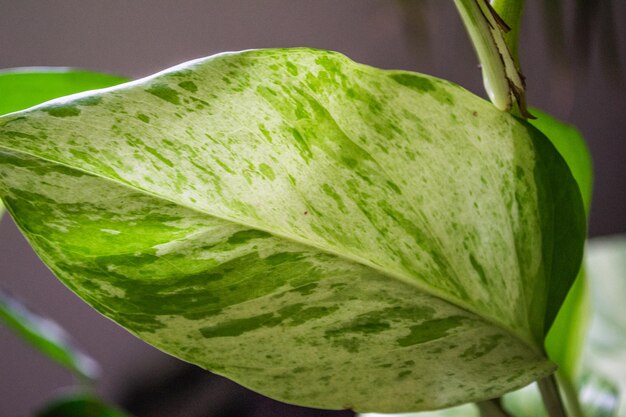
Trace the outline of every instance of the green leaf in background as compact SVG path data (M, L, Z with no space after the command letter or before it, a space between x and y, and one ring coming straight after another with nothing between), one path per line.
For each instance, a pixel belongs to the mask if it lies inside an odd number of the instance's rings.
M122 411L104 403L99 399L91 394L87 393L75 393L61 396L53 400L41 410L36 413L36 417L131 417Z
M588 286L586 280L584 267L582 268L547 337L545 345L550 358L557 363L564 378L563 383L570 385L569 390L575 390L574 386L579 377L578 373L589 316ZM580 132L574 127L564 123L537 109L531 109L537 118L529 122L547 136L564 158L579 186L584 204L587 217L589 216L593 180L592 161L586 144Z
M15 299L0 290L0 320L12 329L26 341L46 356L73 372L82 379L94 379L99 374L99 367L94 360L71 345L69 335L54 321L39 316L30 311Z
M25 109L55 98L88 90L112 86L127 81L121 77L67 68L58 68L43 67L39 68L20 68L0 71L0 115ZM0 218L5 210L0 200Z
M412 73L380 70L357 64L336 53L305 49L286 49L224 54L191 62L119 88L62 100L0 119L0 190L14 219L44 261L60 279L95 308L159 349L228 377L270 397L311 407L393 412L432 409L497 396L551 373L555 366L543 356L543 339L578 270L585 233L584 212L577 187L561 157L540 132L450 82Z
M535 108L531 108L531 112L536 116L535 120L527 121L547 136L565 160L580 188L583 201L585 208L588 214L591 202L593 179L593 170L591 157L585 141L580 132L572 125L565 123L542 111Z
M0 115L25 109L56 98L84 91L113 86L127 81L127 79L117 76L69 68L51 67L30 67L4 70L0 71Z

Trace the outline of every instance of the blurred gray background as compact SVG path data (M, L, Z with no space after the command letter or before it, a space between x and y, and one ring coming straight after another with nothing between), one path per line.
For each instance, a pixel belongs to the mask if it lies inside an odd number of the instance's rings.
M306 46L341 51L354 60L380 67L413 70L447 78L483 96L478 64L451 0L260 0L106 0L24 0L18 1L0 0L0 68L31 66L71 66L114 73L137 78L190 59L230 50L270 47ZM619 0L575 1L529 0L521 44L521 60L529 90L529 103L577 126L586 137L595 163L595 184L590 231L592 236L626 232L626 79L623 72L626 59L626 2ZM327 413L278 404L251 393L234 384L172 358L138 340L91 309L59 283L33 253L7 216L0 223L0 286L12 292L38 312L56 320L74 336L77 344L101 363L104 373L97 390L107 399L123 405L140 417L147 416L346 416L350 413ZM55 391L72 383L71 376L0 326L0 416L27 416ZM574 3L587 4L575 11Z

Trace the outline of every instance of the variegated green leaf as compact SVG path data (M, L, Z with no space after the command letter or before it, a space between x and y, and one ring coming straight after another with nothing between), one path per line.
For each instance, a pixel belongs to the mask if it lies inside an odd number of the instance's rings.
M7 207L35 249L61 280L97 309L156 347L280 400L315 407L387 412L432 409L500 395L554 371L542 352L543 339L578 269L586 225L578 188L561 157L538 131L455 85L431 77L400 71L384 71L357 64L336 53L304 49L287 49L225 54L191 62L125 86L66 99L0 119L0 179Z
M584 344L589 313L588 290L584 269L582 267L546 338L546 349L549 356L559 367L559 371L563 377L561 381L573 389L579 385L582 392L596 394L595 398L610 397L610 391L598 388L599 384L593 382L599 378L585 379L580 385L577 376ZM588 149L582 136L576 128L560 121L538 109L531 107L531 111L537 118L528 122L542 132L562 155L579 187L587 215L590 207L592 180L592 165ZM533 384L506 396L505 401L507 406L514 415L528 417L545 417L546 413L538 389ZM478 417L480 412L471 404L430 413L396 414L393 417ZM591 410L589 417L601 414L595 406L584 399L579 400L587 410ZM385 417L380 414L363 414L362 417Z
M49 100L63 96L87 90L112 86L127 81L121 77L66 68L43 68L19 68L0 71L0 115L25 109ZM4 206L0 200L0 218L4 211Z

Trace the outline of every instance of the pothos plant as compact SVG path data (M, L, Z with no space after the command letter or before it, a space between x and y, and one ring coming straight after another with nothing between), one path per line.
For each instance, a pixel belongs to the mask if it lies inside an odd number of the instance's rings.
M582 415L575 390L586 289L580 268L586 231L585 210L589 205L591 172L584 142L574 130L536 110L527 110L516 50L522 1L455 0L478 54L491 104L446 80L404 71L386 71L358 64L338 53L309 49L270 49L227 53L192 61L140 80L115 86L122 79L85 72L4 73L0 81L24 98L26 90L46 95L21 104L4 94L5 113L72 92L107 87L59 99L0 118L0 193L8 211L37 253L61 281L101 313L163 351L234 380L272 398L309 407L391 413L431 410L474 402L485 416L506 416L499 397L537 380L550 416ZM558 366L568 412L564 406L553 375Z

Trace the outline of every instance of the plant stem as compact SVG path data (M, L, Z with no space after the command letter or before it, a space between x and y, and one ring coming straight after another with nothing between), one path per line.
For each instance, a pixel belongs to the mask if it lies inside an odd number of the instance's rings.
M492 33L490 24L483 12L477 0L455 0L455 4L466 27L475 49L482 67L484 85L490 99L495 106L501 110L508 111L511 107L511 97L509 84L506 75L505 65L503 61L499 50Z
M565 375L557 370L556 374L556 380L563 394L567 412L569 413L570 417L583 417L583 413L576 388L569 378Z
M497 399L493 399L479 402L475 403L479 410L482 417L510 417L510 415L504 410L502 406L499 398Z
M548 413L549 417L567 417L567 416L559 390L556 381L555 375L553 374L538 381L538 386L545 406Z
M519 36L521 22L525 1L526 0L492 0L491 5L493 8L504 21L510 29L510 31L504 35L507 44L513 58L518 66L519 68L519 58L518 54Z
M523 117L532 118L525 105L525 86L523 78L504 38L504 32L510 30L508 26L490 4L488 0L455 0L455 4L467 30L480 61L482 69L484 85L491 101L497 108L503 111L511 111L514 97L517 101L520 113ZM516 40L517 36L510 38Z

